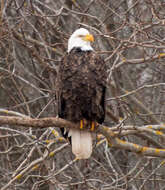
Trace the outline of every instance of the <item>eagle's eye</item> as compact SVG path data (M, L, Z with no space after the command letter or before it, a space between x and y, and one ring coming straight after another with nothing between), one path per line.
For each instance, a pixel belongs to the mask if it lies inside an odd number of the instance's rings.
M85 36L83 35L78 35L78 37L83 38Z

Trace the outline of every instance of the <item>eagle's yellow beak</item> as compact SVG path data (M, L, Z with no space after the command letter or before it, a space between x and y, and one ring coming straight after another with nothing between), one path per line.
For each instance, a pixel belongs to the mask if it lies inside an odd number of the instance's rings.
M94 37L92 36L94 35L88 34L84 36L83 39L83 40L91 42L94 42Z

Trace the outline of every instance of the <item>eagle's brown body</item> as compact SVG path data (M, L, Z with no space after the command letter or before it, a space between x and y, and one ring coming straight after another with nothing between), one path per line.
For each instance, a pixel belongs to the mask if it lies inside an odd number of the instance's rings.
M82 51L78 48L74 48L71 52L66 55L62 61L59 68L59 98L60 102L59 107L59 116L70 121L74 122L78 122L83 119L90 121L95 121L101 124L104 120L105 112L105 93L107 74L106 64L104 62L97 54L92 51Z
M89 158L92 152L92 137L91 133L80 129L80 121L85 120L88 126L93 122L103 123L105 115L105 94L107 74L107 70L106 65L102 59L95 52L91 51L83 51L79 48L73 48L62 60L59 67L58 82L58 89L59 117L63 118L70 121L77 123L78 129L71 129L68 133L63 129L61 129L64 137L71 137L72 148L72 152L80 159L85 159Z

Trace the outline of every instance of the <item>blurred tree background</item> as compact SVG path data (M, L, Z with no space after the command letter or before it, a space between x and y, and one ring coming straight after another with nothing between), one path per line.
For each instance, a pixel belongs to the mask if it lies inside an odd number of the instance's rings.
M61 58L66 54L68 37L78 28L82 27L86 28L94 35L95 39L93 46L96 51L103 56L109 69L109 74L106 99L107 111L105 125L115 129L121 139L144 146L164 149L165 139L163 128L157 130L147 129L143 126L150 125L159 126L165 123L165 6L165 0L57 0L0 0L0 115L4 117L10 115L29 118L57 117L57 108L55 95L56 91L55 87L56 77ZM165 189L165 174L163 158L158 158L150 156L141 156L130 151L117 149L109 146L104 138L99 136L95 142L92 157L88 160L75 160L68 142L61 138L57 128L37 129L5 125L1 125L0 130L0 189L33 190L58 190L77 189L84 190L88 189L99 190L146 190L150 189L161 190ZM139 126L138 130L135 126Z

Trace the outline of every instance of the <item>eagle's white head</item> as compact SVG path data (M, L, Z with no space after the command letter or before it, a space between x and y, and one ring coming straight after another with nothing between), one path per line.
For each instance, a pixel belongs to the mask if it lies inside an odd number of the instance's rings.
M80 28L76 30L71 36L68 41L68 52L70 52L73 48L77 47L81 48L82 51L86 51L93 50L93 48L92 48L90 43L94 41L94 39L93 35L91 35L87 29L83 28Z

